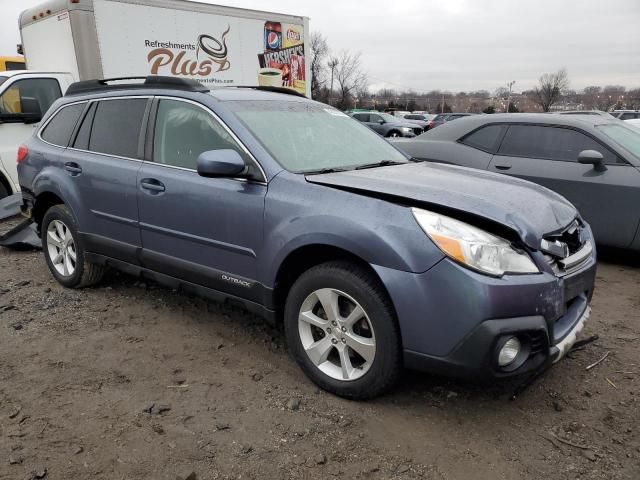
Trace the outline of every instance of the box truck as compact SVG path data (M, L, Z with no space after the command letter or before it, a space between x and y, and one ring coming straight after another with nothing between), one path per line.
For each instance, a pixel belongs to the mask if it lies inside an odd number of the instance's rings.
M30 134L42 115L73 81L90 79L161 75L193 78L212 88L231 86L269 86L290 88L310 97L310 65L308 61L308 18L304 17L178 0L50 0L20 14L19 24L27 71L0 72L0 198L18 191L15 161L18 147Z

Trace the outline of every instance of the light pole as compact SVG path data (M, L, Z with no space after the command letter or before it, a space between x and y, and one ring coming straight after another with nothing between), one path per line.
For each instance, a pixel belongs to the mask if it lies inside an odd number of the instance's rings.
M508 89L508 95L507 100L506 113L509 113L510 100L511 96L512 88L515 83L515 80L513 80L507 83Z
M330 90L329 103L331 106L331 99L333 95L334 77L334 71L337 66L339 63L338 59L334 57L334 58L330 59L328 63L328 65L331 70L331 77Z

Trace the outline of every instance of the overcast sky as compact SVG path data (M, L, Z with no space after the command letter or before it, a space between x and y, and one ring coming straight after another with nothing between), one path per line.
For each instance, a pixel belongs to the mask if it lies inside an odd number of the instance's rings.
M531 89L541 73L554 71L563 67L567 68L572 88L579 90L588 85L622 84L630 88L640 87L640 0L354 0L221 0L205 2L308 16L311 30L323 32L334 50L346 49L360 51L373 89L382 87L409 88L420 90L442 89L453 91L483 89L492 91L512 80L516 81L514 91ZM0 54L14 54L19 38L17 23L18 13L25 8L39 4L43 0L0 0Z

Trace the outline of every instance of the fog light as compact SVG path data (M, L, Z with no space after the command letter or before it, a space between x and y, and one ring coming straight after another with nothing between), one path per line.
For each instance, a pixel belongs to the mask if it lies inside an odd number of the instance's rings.
M504 367L510 364L515 360L519 353L521 349L521 343L516 337L512 337L507 340L499 352L498 359L498 366Z

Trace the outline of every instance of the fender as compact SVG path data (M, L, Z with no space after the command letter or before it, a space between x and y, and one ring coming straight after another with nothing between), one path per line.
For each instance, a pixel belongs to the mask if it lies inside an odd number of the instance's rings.
M270 183L266 201L265 216L265 232L264 259L262 281L267 286L273 286L280 266L289 254L302 247L312 245L327 245L345 250L370 264L407 272L424 272L441 260L444 255L428 238L419 227L408 208L388 201L366 197L353 193L301 181L293 174L279 175ZM298 188L305 190L297 194L291 191ZM293 197L298 202L290 202ZM373 209L375 216L371 215Z
M78 216L84 210L80 208L81 202L78 191L71 178L57 168L45 167L36 175L32 183L33 187L33 192L36 198L40 195L47 192L53 193L63 200L65 204L71 211L74 217L79 224L83 224L83 219Z

